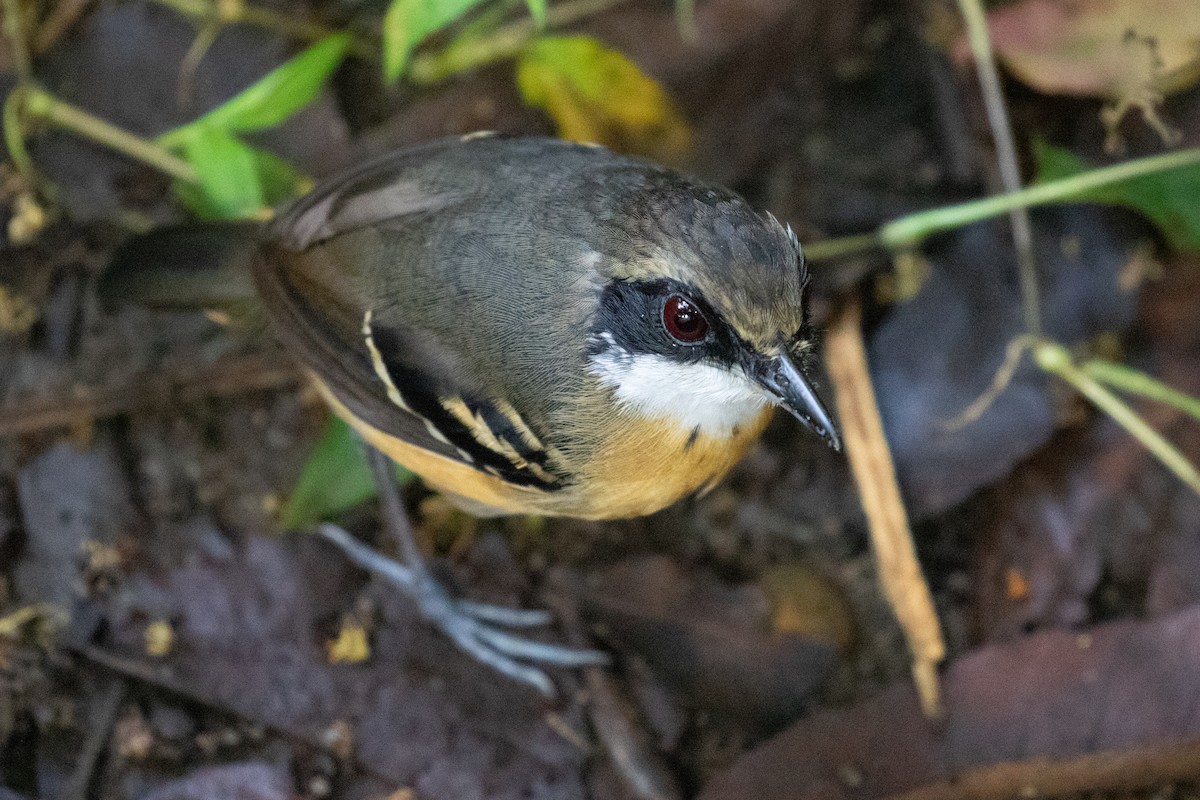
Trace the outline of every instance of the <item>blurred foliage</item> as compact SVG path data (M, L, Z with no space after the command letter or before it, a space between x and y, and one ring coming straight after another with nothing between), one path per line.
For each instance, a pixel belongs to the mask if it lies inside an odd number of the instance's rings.
M232 219L261 216L271 207L300 194L307 188L309 181L286 162L266 151L250 146L234 135L223 129L204 126L192 129L182 147L182 155L196 170L199 180L198 185L177 180L174 185L176 193L189 209L203 219Z
M642 154L670 163L683 161L691 146L691 131L685 119L663 87L622 54L587 36L552 37L538 38L520 54L517 66L517 83L523 98L528 104L545 110L556 122L559 136L570 140L603 144L622 151Z
M337 33L311 46L229 100L195 120L161 135L157 140L160 145L179 152L197 173L198 184L176 181L175 188L182 201L196 214L207 219L225 219L261 216L272 206L302 193L308 188L310 182L277 156L245 143L237 134L254 132L280 124L312 102L346 55L351 42L349 33Z
M383 24L383 61L385 78L390 83L396 82L404 72L414 48L426 38L463 17L467 12L481 4L484 0L392 0L385 14Z
M1173 248L1181 250L1200 250L1200 174L1200 165L1167 170L1089 190L1079 193L1075 199L1080 202L1090 201L1127 207L1141 213L1153 222ZM1034 149L1037 166L1037 183L1043 183L1087 173L1090 168L1071 151L1035 141Z
M405 72L414 49L428 37L450 26L478 7L486 4L485 0L392 0L384 16L382 50L385 81L394 84ZM538 31L546 26L549 7L548 0L526 0L526 5ZM506 6L494 3L491 9L501 12L500 16L482 20L493 25L501 19Z
M331 416L324 434L312 451L293 492L281 512L281 524L287 528L299 528L321 521L328 520L374 496L375 490L372 474L364 456L362 443L348 425L339 418ZM405 484L413 477L410 472L396 465L396 479Z

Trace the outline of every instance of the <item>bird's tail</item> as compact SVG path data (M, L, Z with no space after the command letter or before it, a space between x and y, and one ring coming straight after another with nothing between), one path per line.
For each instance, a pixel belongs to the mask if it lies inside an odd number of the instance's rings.
M261 224L250 222L217 222L166 227L133 238L119 249L101 278L98 289L102 300L112 304L127 302L154 308L203 309L219 310L237 316L256 316L259 308L251 271Z

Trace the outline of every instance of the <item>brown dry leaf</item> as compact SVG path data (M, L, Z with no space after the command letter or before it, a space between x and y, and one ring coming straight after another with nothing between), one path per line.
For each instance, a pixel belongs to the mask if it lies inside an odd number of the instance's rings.
M646 155L670 163L679 163L691 148L691 132L685 119L663 87L624 55L587 36L541 37L522 53L517 66L517 82L525 102L546 111L556 122L560 137L577 141L603 144L618 150Z
M1005 64L1019 79L1043 92L1124 100L1147 91L1162 93L1183 89L1200 77L1200 17L1195 0L1021 0L993 10L988 17L993 46ZM970 56L965 40L959 39L954 48L956 59L965 60Z
M790 632L767 632L770 603L759 584L730 584L703 570L686 571L666 556L632 557L607 568L581 600L581 609L623 649L634 652L648 665L656 677L696 708L712 710L766 729L798 716L837 663L834 649L822 639L813 639Z
M816 713L740 757L728 770L715 776L699 795L700 800L825 800L902 796L930 800L1072 796L1090 791L1158 786L1195 773L1200 739L1200 704L1195 679L1200 663L1200 606L1151 622L1127 621L1092 628L1086 635L1060 629L1030 636L1010 645L985 647L956 661L944 677L947 716L938 723L923 717L911 687L902 684L852 708Z
M847 651L854 642L855 626L852 610L836 585L818 570L804 565L779 565L769 569L763 574L761 582L771 602L771 630L777 633L792 633L832 644L841 652Z

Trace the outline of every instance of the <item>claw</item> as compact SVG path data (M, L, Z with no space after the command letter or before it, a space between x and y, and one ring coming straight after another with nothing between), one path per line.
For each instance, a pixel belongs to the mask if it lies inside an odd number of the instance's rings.
M331 524L323 524L318 529L321 535L340 549L357 566L395 585L415 600L425 619L443 631L461 650L510 679L529 685L548 697L555 697L554 685L546 673L529 662L565 667L576 667L608 664L608 657L602 652L547 644L510 633L502 628L526 628L544 626L553 620L547 611L519 609L450 598L439 584L418 570L386 557L360 542L344 530Z

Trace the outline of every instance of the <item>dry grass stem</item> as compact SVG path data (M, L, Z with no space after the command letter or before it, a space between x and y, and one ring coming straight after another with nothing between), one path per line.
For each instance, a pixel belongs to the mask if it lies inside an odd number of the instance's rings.
M835 319L827 339L826 364L836 391L837 406L847 453L868 522L882 588L906 636L913 658L913 672L923 709L929 717L940 717L940 694L936 671L945 654L945 647L931 595L915 553L912 537L868 370L866 351L861 329L861 306L856 299Z

